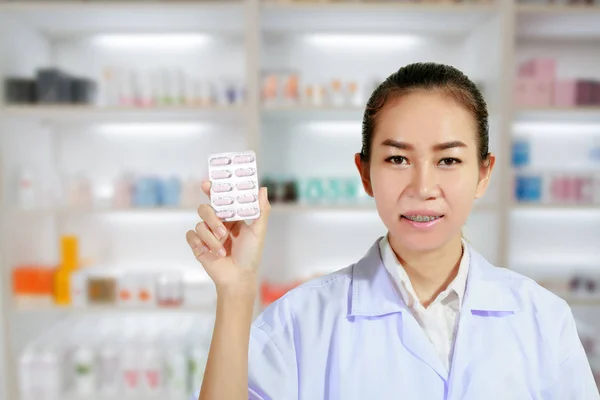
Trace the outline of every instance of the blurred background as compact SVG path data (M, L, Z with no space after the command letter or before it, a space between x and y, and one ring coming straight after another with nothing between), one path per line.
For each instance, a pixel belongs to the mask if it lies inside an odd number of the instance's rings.
M261 276L258 311L304 280L345 267L363 255L377 237L386 234L371 200L364 195L352 159L360 147L362 114L366 100L375 86L391 73L409 62L433 61L451 64L466 72L482 89L490 109L491 149L499 157L490 190L477 205L465 228L466 238L493 263L525 273L570 302L591 363L600 383L600 23L600 2L559 0L353 1L14 1L0 1L0 69L3 85L0 113L1 248L0 260L2 288L1 385L4 399L183 399L200 386L211 336L215 297L214 288L186 245L185 234L198 220L195 208L206 200L198 184L207 177L208 154L249 149L257 152L261 183L269 187L273 208Z

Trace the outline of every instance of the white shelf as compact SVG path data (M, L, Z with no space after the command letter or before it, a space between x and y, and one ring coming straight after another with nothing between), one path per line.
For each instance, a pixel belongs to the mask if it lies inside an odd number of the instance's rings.
M499 9L495 4L482 2L482 4L423 4L397 3L381 1L349 2L337 2L265 2L262 7L263 17L263 29L267 31L300 33L309 32L336 32L343 31L354 32L387 33L394 32L428 34L465 34L484 23Z
M13 306L13 312L20 314L29 313L38 313L71 314L80 315L78 314L101 313L167 313L190 312L214 312L214 304L207 304L203 306L187 306L183 305L178 307L168 307L150 306L142 307L110 305L97 305L82 307L67 306L47 305L17 305Z
M567 294L555 293L566 301L572 306L600 306L600 295L591 295L587 296Z
M100 214L138 214L163 215L171 213L182 214L196 214L197 210L194 208L170 208L166 207L132 208L62 208L35 209L30 210L14 208L7 211L7 214L20 217L35 217L55 214L60 216L73 217ZM271 210L272 214L284 214L330 212L376 212L375 204L371 202L365 203L314 204L294 203L280 203L272 204ZM483 204L476 203L474 207L474 211L494 211L498 209L495 205L483 203Z
M291 105L287 106L283 105L279 106L263 106L262 109L263 116L268 119L297 119L299 118L313 120L351 120L362 121L364 111L364 107L359 107L345 106L341 107L329 106Z
M135 107L111 107L55 105L40 105L38 106L6 106L0 110L0 114L6 117L19 118L54 124L82 122L129 122L166 121L188 122L195 121L216 120L231 121L241 117L245 106L211 106L201 107L168 106L141 108Z
M554 107L526 107L517 109L516 116L516 121L521 122L600 122L600 106L583 106L579 107L568 108Z
M129 1L20 1L0 3L0 14L5 14L14 21L30 26L51 37L57 38L79 34L139 32L168 32L205 31L231 33L243 32L244 13L243 2L226 0L186 1Z
M518 6L517 31L518 36L524 38L547 39L595 39L600 38L600 6L553 5L528 5L524 4Z
M596 212L600 212L600 204L549 204L527 203L515 203L511 209L521 211L531 210L529 211L544 210L579 211Z

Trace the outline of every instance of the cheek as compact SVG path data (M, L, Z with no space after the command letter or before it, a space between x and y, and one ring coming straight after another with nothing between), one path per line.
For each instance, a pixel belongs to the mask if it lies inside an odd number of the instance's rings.
M442 176L440 180L440 185L446 199L451 202L452 200L473 199L477 188L478 178L478 174L465 170L456 170L452 171L448 171L446 176Z
M376 168L371 171L371 185L376 198L385 198L387 199L391 197L398 198L400 194L404 189L408 183L409 175L400 171L389 168Z

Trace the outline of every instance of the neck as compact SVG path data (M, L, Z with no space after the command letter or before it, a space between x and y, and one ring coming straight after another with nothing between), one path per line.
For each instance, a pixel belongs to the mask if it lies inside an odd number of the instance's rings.
M424 307L427 307L440 293L446 289L455 278L458 272L463 251L461 237L460 235L450 241L440 248L430 251L424 252L412 251L401 246L394 239L391 235L388 235L388 239L393 250L408 276L419 300Z

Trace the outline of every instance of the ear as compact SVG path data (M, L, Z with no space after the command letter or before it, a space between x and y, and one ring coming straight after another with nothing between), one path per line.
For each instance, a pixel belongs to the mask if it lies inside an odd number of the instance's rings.
M370 176L370 172L369 163L362 161L360 153L355 153L355 164L357 168L360 175L362 184L365 191L370 197L373 197L373 193L371 185Z
M479 170L479 178L476 190L475 197L476 199L480 199L484 195L488 188L491 176L492 171L494 167L496 158L492 153L489 153L488 158L485 162L480 165Z

